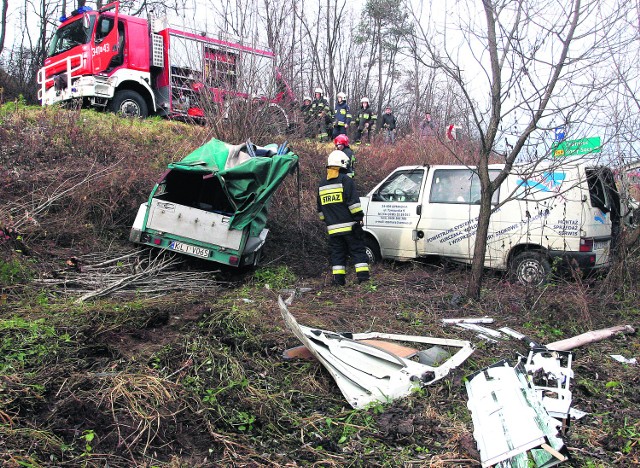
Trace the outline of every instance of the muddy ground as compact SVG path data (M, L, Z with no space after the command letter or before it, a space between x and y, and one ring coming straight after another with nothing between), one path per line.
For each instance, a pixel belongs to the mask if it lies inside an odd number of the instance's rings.
M46 112L35 115L13 114L0 125L0 202L0 459L4 466L177 467L243 466L480 466L464 382L468 375L503 359L514 360L528 352L526 344L513 339L488 342L458 327L442 327L442 317L487 316L495 318L494 328L509 326L544 344L595 329L622 324L639 325L640 256L634 247L624 253L624 262L600 278L560 277L541 288L529 289L510 282L502 274L487 272L480 301L464 299L468 269L439 261L375 264L371 283L356 285L351 271L346 288L331 288L324 233L316 218L312 189L326 149L301 144L301 185L288 181L276 195L264 264L253 271L228 271L205 263L136 248L127 241L128 227L137 207L166 163L163 145L186 152L197 146L197 135L174 125L125 123L92 114L65 114L66 121ZM339 332L373 331L470 340L476 348L473 355L445 378L405 398L359 410L352 410L327 371L317 361L283 360L282 351L300 344L283 322L277 304L278 294L288 295L297 290L289 310L301 324ZM590 414L572 423L563 437L570 459L564 466L583 467L633 466L640 463L640 367L616 362L609 354L640 358L640 340L638 334L618 336L574 350L573 406ZM409 151L399 143L395 161L376 160L375 149L360 151L359 179L365 189ZM109 147L97 127L128 135L118 145ZM109 177L86 178L102 168ZM101 118L100 125L88 125L87 119Z

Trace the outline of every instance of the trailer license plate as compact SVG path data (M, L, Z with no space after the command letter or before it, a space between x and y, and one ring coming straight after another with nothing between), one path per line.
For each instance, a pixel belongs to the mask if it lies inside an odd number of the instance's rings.
M202 257L209 258L210 250L200 247L198 247L175 241L170 243L169 248L173 250L185 253Z
M598 241L594 242L593 250L606 250L609 246L609 240L605 240L607 241Z

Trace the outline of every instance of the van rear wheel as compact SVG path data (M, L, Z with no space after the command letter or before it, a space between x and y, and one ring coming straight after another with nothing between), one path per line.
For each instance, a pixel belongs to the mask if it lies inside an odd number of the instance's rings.
M542 252L532 251L526 251L518 254L513 259L510 270L512 278L526 286L538 286L544 284L548 279L551 273L551 267L548 258Z

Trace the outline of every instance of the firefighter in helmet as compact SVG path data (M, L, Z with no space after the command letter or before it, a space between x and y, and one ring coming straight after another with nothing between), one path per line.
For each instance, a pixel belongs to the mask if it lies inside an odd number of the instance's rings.
M339 135L346 135L349 124L352 118L349 107L346 100L347 95L343 92L337 93L337 100L333 114L333 139Z
M334 143L336 150L343 151L349 158L349 163L347 169L347 175L352 178L355 176L355 164L356 160L354 152L349 145L349 139L347 135L340 134L334 138Z
M363 97L361 100L361 105L356 120L357 127L356 136L356 144L360 144L362 139L363 133L366 137L366 142L370 144L370 133L377 120L377 116L370 107L370 103L368 97Z
M347 256L350 255L354 262L357 280L361 283L370 280L368 260L363 239L362 222L364 216L354 181L347 174L349 158L343 151L335 150L329 154L327 164L327 177L320 182L317 200L317 206L320 219L326 223L329 237L330 257L332 268L333 277L332 284L340 286L345 286Z
M300 110L302 117L304 129L304 136L308 138L314 138L315 136L313 125L314 123L314 119L311 107L312 105L312 98L309 96L304 96L303 100L303 104L300 106Z
M311 113L315 121L316 131L317 138L321 141L327 141L329 137L329 131L332 122L331 115L331 110L328 101L323 96L323 90L320 88L315 88L314 93L314 99L311 105Z

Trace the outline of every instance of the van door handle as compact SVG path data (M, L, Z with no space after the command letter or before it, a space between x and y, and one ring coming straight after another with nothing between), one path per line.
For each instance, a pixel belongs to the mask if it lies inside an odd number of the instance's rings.
M421 211L422 205L418 205L416 208L416 213L417 215L421 215Z

